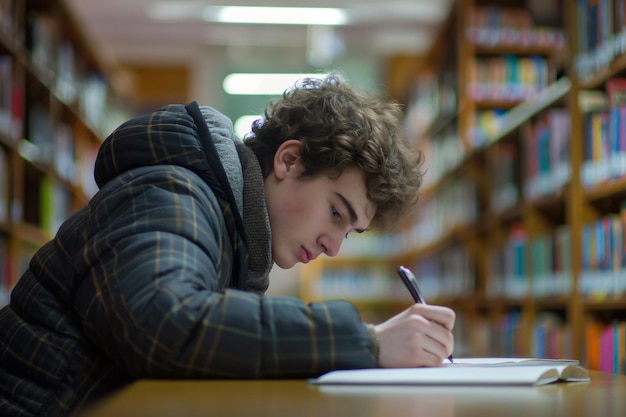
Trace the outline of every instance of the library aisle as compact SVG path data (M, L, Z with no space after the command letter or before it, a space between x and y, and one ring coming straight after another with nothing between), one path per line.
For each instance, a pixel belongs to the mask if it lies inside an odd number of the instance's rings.
M429 57L404 82L406 94L406 125L416 145L426 154L426 171L418 211L393 234L347 241L343 256L304 268L300 292L304 299L347 298L359 306L366 320L378 321L408 306L411 302L395 272L399 264L413 268L428 301L453 307L457 313L455 356L523 356L579 359L588 369L625 374L626 330L626 139L626 1L562 1L558 2L462 0L458 0Z
M0 305L6 305L9 294L35 250L51 238L60 224L71 213L84 204L97 188L93 179L93 165L102 137L125 118L125 106L108 81L96 54L91 50L69 10L60 2L49 2L32 0L9 0L0 2L0 273Z

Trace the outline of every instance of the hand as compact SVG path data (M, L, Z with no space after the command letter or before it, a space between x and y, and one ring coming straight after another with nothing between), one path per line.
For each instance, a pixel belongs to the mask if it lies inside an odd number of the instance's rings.
M446 307L421 304L415 304L404 311L375 327L379 340L379 366L389 368L431 366L439 366L445 358L452 354L454 342L452 331L455 320L455 315L454 311Z

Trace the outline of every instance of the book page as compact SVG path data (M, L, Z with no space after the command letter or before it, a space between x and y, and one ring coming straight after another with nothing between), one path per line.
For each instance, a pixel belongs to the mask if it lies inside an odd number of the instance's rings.
M553 366L487 366L477 369L473 366L451 366L447 367L427 368L369 369L347 370L333 371L309 382L315 384L392 385L538 385L550 383L559 380L559 370Z
M454 363L450 363L447 359L443 361L442 366L471 365L483 366L488 365L496 365L500 366L509 365L555 365L560 364L575 365L579 365L579 361L574 359L553 359L531 358L498 357L497 357L478 357L474 358L454 358Z
M564 381L571 382L577 382L590 381L591 379L587 370L581 366L571 365L564 365L556 368L560 370L560 379Z

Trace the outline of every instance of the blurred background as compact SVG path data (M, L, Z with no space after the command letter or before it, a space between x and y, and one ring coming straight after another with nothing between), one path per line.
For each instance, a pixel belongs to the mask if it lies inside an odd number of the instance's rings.
M216 107L235 120L243 115L260 111L267 99L265 95L227 94L222 87L224 78L231 73L299 73L338 71L360 88L390 92L389 78L394 60L411 59L428 51L450 9L451 0L393 0L384 2L372 0L314 0L295 2L284 0L171 1L155 0L66 0L89 40L102 60L111 78L139 110L149 110L166 102L182 102L193 100Z

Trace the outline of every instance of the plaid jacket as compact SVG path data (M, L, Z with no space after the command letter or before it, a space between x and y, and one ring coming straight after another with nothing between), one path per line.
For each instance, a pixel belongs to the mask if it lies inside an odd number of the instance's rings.
M295 298L262 296L243 290L248 269L246 235L207 126L195 102L187 106L171 106L122 124L102 145L96 165L96 179L101 189L86 206L70 217L60 228L56 236L36 253L12 294L11 304L0 311L0 416L68 416L84 404L137 378L266 378L311 377L333 369L376 366L371 338L358 313L349 303L339 301L306 305Z

